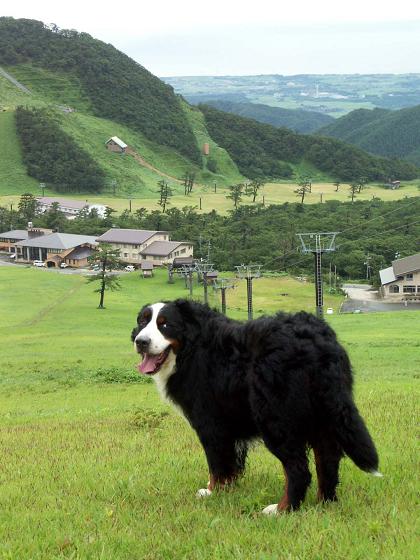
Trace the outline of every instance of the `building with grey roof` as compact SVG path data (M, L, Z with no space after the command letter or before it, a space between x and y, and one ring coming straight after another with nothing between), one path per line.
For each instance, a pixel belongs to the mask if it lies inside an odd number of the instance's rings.
M193 245L189 242L165 241L155 241L141 251L141 257L146 260L153 260L155 264L159 265L166 264L172 264L175 258L180 257L193 257Z
M113 247L120 250L120 257L122 261L131 264L141 264L142 260L151 261L157 266L172 263L175 257L183 256L185 257L193 255L193 246L191 242L170 241L170 236L168 231L158 231L116 228L112 228L96 239L100 242L110 243Z
M413 255L392 261L392 266L385 269L380 270L381 286L379 292L383 298L391 301L420 300L420 252Z
M128 147L126 143L122 141L119 137L115 136L113 136L106 141L105 144L108 150L119 153L125 153L127 147Z
M85 208L89 211L96 210L99 216L104 217L106 208L106 206L101 204L92 204L87 201L69 199L62 197L37 197L38 207L38 211L42 213L49 211L54 203L58 203L58 209L69 219L73 219L77 216L79 212Z
M15 253L15 246L17 242L23 241L29 238L35 238L53 231L49 229L28 227L28 229L24 230L12 230L0 233L0 251L5 251L9 253ZM29 221L29 227L31 224Z
M20 241L15 244L16 250L16 262L30 262L36 260L44 261L48 267L60 266L62 262L74 266L84 266L87 262L87 257L92 253L93 249L97 244L95 236L81 235L56 232ZM85 250L81 253L83 257L78 259L78 255L71 257L72 252L77 248ZM70 257L73 262L66 262Z

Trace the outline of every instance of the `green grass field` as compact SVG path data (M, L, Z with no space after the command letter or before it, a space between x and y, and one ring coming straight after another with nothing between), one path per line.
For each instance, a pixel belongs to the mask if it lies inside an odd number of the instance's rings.
M201 199L201 212L208 212L215 210L223 215L233 209L233 202L225 196L230 193L227 188L218 186L215 194L213 186L195 186L192 193L185 197L183 185L172 184L174 194L172 195L169 207L181 208L187 206L196 206L199 212ZM377 184L373 184L364 189L361 194L356 196L356 200L370 200L373 196L385 201L397 200L420 195L418 180L405 183L399 190L388 190ZM264 204L282 204L286 202L299 202L300 198L293 192L298 186L292 183L267 183L257 196L256 203L262 203L264 195ZM320 203L322 194L322 201L335 200L346 202L350 201L348 185L342 184L337 193L332 183L323 182L312 184L312 192L306 195L305 204ZM87 200L92 203L98 203L108 205L119 212L129 208L129 202L128 195L119 194L115 196L105 193L100 195L82 194L69 194L66 198ZM157 190L150 187L143 190L144 196L140 197L134 193L132 200L132 211L142 207L148 210L159 210ZM0 205L8 205L12 204L16 207L20 197L15 194L0 196ZM243 197L242 205L253 205L250 197ZM45 195L53 196L58 194L46 189ZM32 191L40 195L39 188L37 184Z
M187 293L181 280L170 286L163 271L152 280L139 278L136 273L122 275L122 291L105 295L106 310L97 310L98 296L82 277L29 268L0 267L0 331L2 346L0 361L0 442L2 459L0 505L0 559L159 559L285 559L308 560L415 559L420 551L415 537L418 490L418 459L415 434L419 405L419 367L418 312L363 315L334 315L328 317L353 360L356 380L356 400L376 441L381 458L382 480L365 475L346 459L341 464L340 502L324 506L316 505L313 485L301 511L267 519L259 511L280 496L284 477L278 463L261 445L252 450L246 475L233 489L200 502L194 492L208 481L204 455L192 430L174 411L160 401L152 383L138 376L134 368L137 360L129 338L138 308L147 301L176 297ZM284 278L268 278L254 283L255 305L258 313L309 307L313 286ZM242 284L227 296L232 315L244 316L245 288ZM277 299L274 294L287 292L290 296ZM340 298L327 303L337 306Z

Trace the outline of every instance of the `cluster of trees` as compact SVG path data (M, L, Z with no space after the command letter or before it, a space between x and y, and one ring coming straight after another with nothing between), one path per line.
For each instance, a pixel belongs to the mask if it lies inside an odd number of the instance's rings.
M390 157L396 157L405 158L420 165L420 105L394 111L377 108L373 110L359 109L349 113L319 131L324 135L343 140L374 154Z
M377 271L388 266L398 253L402 257L419 252L420 226L420 197L384 202L379 199L343 203L333 200L322 204L302 205L298 203L288 203L264 207L260 204L239 207L225 217L213 212L198 214L194 207L170 208L164 213L158 210L149 212L142 208L131 213L125 210L119 217L109 208L104 219L99 218L96 212L81 212L75 220L69 221L62 216L61 222L57 222L57 213L52 210L46 214L39 216L0 207L0 231L25 226L29 216L36 226L51 227L52 219L60 231L98 235L115 225L122 228L133 228L171 231L173 238L191 240L194 244L196 257L207 258L207 247L200 248L200 239L210 240L212 249L211 260L219 270L233 270L236 265L243 263L258 263L263 265L263 269L271 271L286 271L290 273L312 275L313 269L313 256L298 254L298 232L324 231L338 231L337 251L325 256L324 261L326 269L330 263L337 268L337 272L341 278L364 278L366 273L365 262L369 253L372 274L378 279Z
M369 180L387 181L391 178L408 180L416 178L420 172L416 166L406 161L383 158L371 155L358 148L335 139L331 138L298 134L284 128L278 128L246 118L231 114L227 114L207 105L199 106L205 117L208 131L216 142L228 151L242 173L251 178L261 177L272 178L289 178L294 173L291 164L304 160L311 163L320 170L336 177L343 181L352 181L361 176L365 176Z
M235 210L237 209L240 202L241 202L244 195L252 197L252 200L255 204L256 198L260 189L264 184L261 180L257 179L253 179L255 180L245 183L240 183L229 186L229 192L226 196L226 198L231 199L233 202Z
M77 77L95 115L111 119L140 131L147 137L156 143L169 146L201 166L201 155L191 128L183 111L180 103L172 88L160 80L140 65L119 51L111 45L95 39L86 33L79 33L74 30L62 30L54 25L47 26L38 21L3 17L0 20L0 64L11 65L27 62L60 73L66 73Z
M63 192L97 192L101 190L105 181L105 174L89 154L79 147L70 136L61 129L53 114L44 109L18 107L15 114L16 118L16 127L22 148L23 158L28 174L36 179L52 186L57 190Z
M248 118L277 127L286 127L296 132L305 133L311 133L335 121L333 117L319 112L300 109L287 109L279 107L273 107L268 105L248 102L240 102L222 99L206 100L206 104L220 110Z

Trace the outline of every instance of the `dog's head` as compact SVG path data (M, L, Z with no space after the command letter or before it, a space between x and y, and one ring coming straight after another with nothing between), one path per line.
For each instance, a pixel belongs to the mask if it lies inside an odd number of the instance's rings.
M142 360L138 367L139 371L144 374L153 375L157 373L172 359L181 351L185 344L191 325L189 318L191 314L191 307L188 301L182 300L177 300L173 302L158 303L145 305L140 311L137 317L137 326L133 329L131 337L137 352L142 355Z

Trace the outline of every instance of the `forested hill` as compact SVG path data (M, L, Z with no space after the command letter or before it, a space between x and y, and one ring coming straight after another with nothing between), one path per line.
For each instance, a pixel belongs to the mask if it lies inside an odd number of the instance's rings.
M22 63L28 63L51 71L73 76L79 82L91 111L95 116L104 117L138 130L155 143L168 146L175 149L192 161L201 165L201 157L194 135L180 104L179 99L174 93L172 87L165 84L147 70L111 45L95 39L85 33L79 33L74 30L60 30L55 25L47 26L38 21L0 17L0 65L9 68Z
M221 99L207 100L205 103L220 110L241 116L254 119L260 122L277 127L286 127L296 132L305 133L311 133L336 121L332 116L318 112L299 109L288 109L270 106L264 104L244 102L237 102Z
M346 141L374 154L391 157L398 157L406 159L420 166L420 105L414 107L393 111L382 109L360 109L353 111L318 131L321 134Z
M345 181L354 181L362 177L368 180L389 180L390 178L413 179L419 175L419 169L412 164L401 160L382 158L368 154L360 149L335 139L294 133L290 130L260 123L254 120L222 112L207 105L198 105L205 117L207 129L215 141L227 150L243 174L251 178L258 177L290 177L294 171L291 165L306 161L334 178Z

